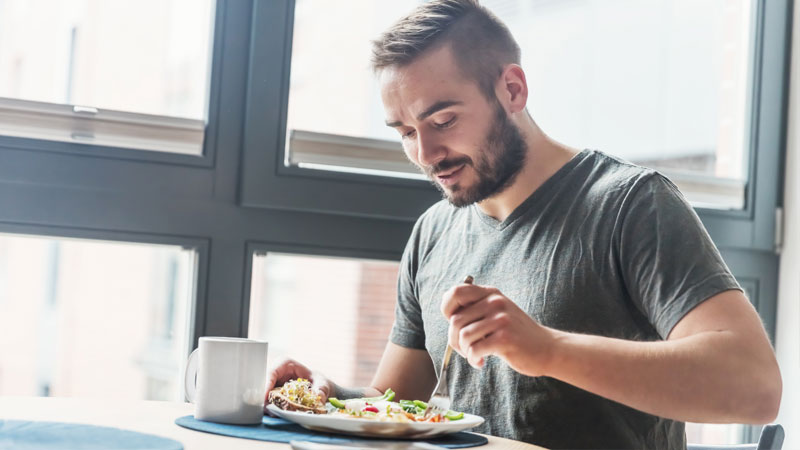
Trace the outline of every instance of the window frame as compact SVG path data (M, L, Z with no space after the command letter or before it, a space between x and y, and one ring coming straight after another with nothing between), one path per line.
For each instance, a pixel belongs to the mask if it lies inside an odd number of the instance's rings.
M751 93L750 102L751 107L748 149L749 153L748 175L744 210L721 210L706 208L695 208L718 247L772 251L776 251L776 208L780 207L780 188L782 184L782 174L780 168L786 141L792 19L792 0L780 0L776 1L756 0ZM748 240L742 240L741 236L749 236Z
M214 166L218 118L220 111L220 83L222 66L213 62L222 60L222 52L226 33L225 26L225 13L228 8L228 0L214 0L212 27L209 54L210 59L207 88L208 92L207 107L201 154L197 155L189 154L172 153L165 151L145 150L105 145L88 145L78 141L70 142L51 140L40 138L21 137L0 135L0 148L12 148L27 151L48 152L88 156L95 158L103 158L209 168ZM154 119L163 117L170 122L179 122L183 119L166 116L146 115L123 111L106 111L114 116L149 116ZM61 106L84 108L94 105L70 105ZM83 116L81 120L92 120L91 117ZM101 114L107 110L100 110ZM53 104L50 109L55 109Z

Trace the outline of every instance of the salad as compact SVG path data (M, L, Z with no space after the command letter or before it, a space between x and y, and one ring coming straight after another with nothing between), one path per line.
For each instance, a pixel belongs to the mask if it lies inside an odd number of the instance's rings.
M331 396L326 403L328 414L386 422L445 422L463 419L465 413L451 411L441 414L424 415L428 405L420 400L401 400L397 402L392 401L396 395L391 389L387 389L383 396L377 397L340 400Z
M324 414L385 422L445 422L461 420L465 417L463 412L448 411L443 413L424 415L428 404L419 400L406 400L394 401L395 393L389 388L382 396L342 400L330 396L324 404L319 393L312 388L312 384L309 380L302 378L287 381L282 387L273 389L268 396L268 401L283 410L316 414Z

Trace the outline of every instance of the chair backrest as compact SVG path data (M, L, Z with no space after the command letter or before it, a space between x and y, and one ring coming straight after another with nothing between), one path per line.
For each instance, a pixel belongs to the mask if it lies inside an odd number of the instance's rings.
M781 450L785 435L783 427L779 424L770 424L763 427L757 444L719 445L688 444L687 449L690 450Z
M768 424L763 427L758 443L757 450L781 450L784 441L785 433L783 427L779 424Z

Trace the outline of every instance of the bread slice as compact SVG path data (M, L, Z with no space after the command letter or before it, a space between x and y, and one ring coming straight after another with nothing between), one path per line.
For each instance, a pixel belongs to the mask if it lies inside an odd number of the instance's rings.
M268 401L283 410L301 412L311 412L315 414L326 414L327 411L323 404L320 403L312 407L306 406L292 401L280 392L281 388L275 388L268 393Z

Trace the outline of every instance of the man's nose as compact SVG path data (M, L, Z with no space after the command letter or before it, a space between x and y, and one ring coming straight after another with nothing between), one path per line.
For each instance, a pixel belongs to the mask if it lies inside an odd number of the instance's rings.
M431 167L443 160L446 156L446 150L440 141L429 133L425 133L425 134L418 132L417 153L417 158L420 165L427 167Z

